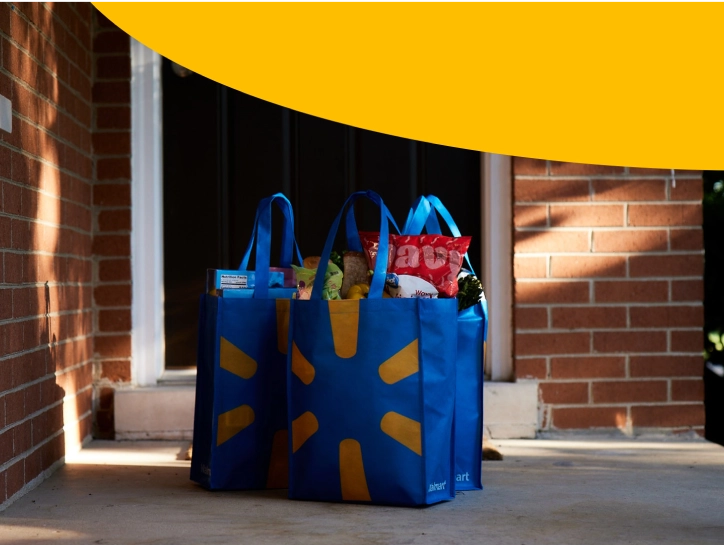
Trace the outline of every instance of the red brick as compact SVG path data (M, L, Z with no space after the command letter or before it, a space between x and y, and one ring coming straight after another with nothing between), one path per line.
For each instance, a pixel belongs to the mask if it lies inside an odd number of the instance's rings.
M621 328L626 327L626 309L622 307L608 307L594 306L592 307L554 307L552 310L552 324L554 328L571 329Z
M42 464L42 454L40 450L36 450L25 458L25 470L26 478L29 482L36 478L43 471Z
M14 457L13 450L13 433L12 429L0 434L0 467L6 463Z
M547 310L544 308L533 308L519 307L515 309L515 327L518 329L543 329L547 328Z
M556 404L583 404L588 403L588 382L544 382L539 385L541 395L543 403Z
M692 301L701 302L704 298L704 284L702 280L674 280L672 283L672 300L677 301Z
M557 332L555 333L517 333L515 336L515 353L522 356L531 355L542 355L586 353L590 352L590 332L565 333Z
M130 184L127 183L123 184L109 184L95 185L93 188L93 204L100 206L130 206L131 202L130 188Z
M11 223L11 218L7 217L0 217L0 248L12 248Z
M592 182L593 188L593 200L598 201L640 201L663 200L666 198L666 182L663 180L648 180L613 179L609 180L595 180Z
M545 278L547 273L546 257L528 257L514 256L514 278Z
M702 225L703 218L702 213L702 206L698 204L642 204L640 205L629 205L628 214L628 222L629 226L637 227L644 226L698 226Z
M514 208L514 224L518 227L546 226L547 222L547 207L535 205L529 206L522 206L516 205Z
M693 401L704 402L704 383L702 379L697 379L693 380L672 380L672 401Z
M667 343L666 332L662 331L625 331L607 332L597 331L593 333L593 341L594 351L601 353L615 353L620 352L624 353L647 352L661 352L666 351Z
M130 256L130 235L125 234L123 235L95 235L93 241L93 254L99 256Z
M16 185L5 182L2 184L3 192L4 213L12 215L21 215L22 211L22 195L23 193L22 188ZM15 157L16 153L12 156Z
M93 102L97 104L128 104L130 101L130 82L116 81L118 82L96 82L93 86L92 92Z
M21 288L12 290L12 309L13 317L18 318L23 318L30 315L31 304L30 303L31 289L26 289Z
M515 234L515 253L550 253L573 252L585 252L589 251L589 239L588 232L584 231L517 231Z
M577 206L551 205L551 225L555 227L624 226L624 207L621 205L581 205Z
M631 256L629 263L629 273L631 277L660 277L683 276L703 276L704 268L704 262L703 255L666 255L664 256Z
M668 300L668 282L662 281L600 281L595 283L594 291L595 293L595 299L597 303L628 302L662 302Z
M622 357L568 357L564 358L551 358L551 378L563 379L576 378L623 378L625 375L625 359Z
M671 229L670 233L671 241L671 249L679 251L699 251L704 250L703 229Z
M99 262L99 280L103 282L125 281L131 279L130 260L128 259L104 259Z
M121 179L130 179L131 175L130 158L127 157L123 158L102 158L97 160L96 167L97 179L103 181Z
M21 455L32 447L31 421L27 421L12 428L13 438L13 452L15 456Z
M131 356L131 339L130 335L114 335L110 336L96 336L95 341L95 353L102 357L121 358L126 358Z
M130 154L130 132L110 132L108 133L94 133L92 137L93 147L94 154Z
M604 382L594 382L592 386L593 403L615 403L646 402L667 401L667 383L663 380L659 381L626 381Z
M590 197L589 184L587 180L526 180L516 179L514 183L514 198L516 202L540 202L575 201L589 201Z
M102 306L129 306L131 303L131 287L128 285L107 285L103 286L99 286L94 289L94 298L97 305Z
M0 289L0 320L4 320L8 319L12 317L12 289ZM0 264L0 278L2 277L2 265ZM2 349L2 341L0 338L0 349ZM0 263L2 263L2 254L0 254Z
M704 335L703 330L697 330L693 331L671 331L671 350L674 352L702 352L704 348Z
M98 57L96 63L96 76L100 79L130 79L131 72L130 59L129 55L118 55L114 56L108 56Z
M99 310L99 329L103 332L110 332L129 331L131 328L131 314L130 310Z
M102 370L101 377L115 382L129 382L131 379L131 365L129 360L113 360L111 361L106 361L102 362Z
M515 287L515 304L558 303L580 303L589 302L589 282L574 282L516 282Z
M514 175L547 175L547 160L542 160L516 156L512 158L513 161L512 165Z
M704 405L700 404L682 405L648 406L636 406L632 407L631 412L632 419L634 427L669 427L692 426L704 426Z
M579 408L554 408L552 414L552 426L556 429L581 429L609 427L624 427L626 423L626 409L622 407L581 407Z
M515 374L517 379L545 379L547 374L546 369L546 360L543 358L528 358L524 359L520 358L516 358L515 363Z
M553 256L551 259L551 276L559 278L590 277L614 277L626 275L626 258L622 256Z
M13 82L13 108L21 114L34 121L39 121L41 108L39 97L31 91L16 82ZM44 101L42 101L44 107L48 104Z
M42 464L43 470L47 469L64 455L64 439L63 435L59 435L41 447ZM62 412L61 417L62 419Z
M7 470L7 497L11 498L25 486L24 465L24 459L17 462Z
M93 44L93 51L96 53L124 53L129 51L130 47L129 36L124 32L120 30L109 30L98 33L94 39Z
M594 231L593 236L593 252L641 252L664 251L668 250L667 241L667 234L666 230L623 230L619 231Z
M9 178L11 177L11 153L10 149L0 145L0 177ZM6 184L0 184L0 189L2 189L2 186ZM0 203L2 203L1 196L0 198Z
M98 220L99 230L103 232L112 231L129 231L131 228L131 210L104 210L99 213Z
M96 120L97 128L102 129L123 129L130 130L131 120L130 111L130 107L99 107L96 111Z
M551 174L555 176L558 175L587 175L624 174L624 167L601 165L578 163L551 161L550 166Z
M688 180L676 179L676 187L671 186L670 191L671 200L702 201L703 197L703 179L698 179Z
M703 306L657 306L653 307L631 307L629 311L630 313L631 327L662 327L666 328L689 327L703 327L704 323L704 317Z

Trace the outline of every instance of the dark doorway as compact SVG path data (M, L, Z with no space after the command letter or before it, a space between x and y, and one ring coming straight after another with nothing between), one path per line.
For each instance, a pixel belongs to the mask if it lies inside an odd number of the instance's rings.
M704 171L704 234L705 256L705 339L706 359L704 379L705 384L706 438L714 442L724 445L724 171Z
M398 222L403 222L416 195L437 194L450 210L462 232L474 236L469 255L474 268L480 269L480 156L478 152L423 143L350 127L286 109L225 87L196 74L181 77L166 58L163 62L164 217L166 368L195 367L197 307L207 268L237 268L250 235L258 200L280 190L290 198L294 207L297 238L303 255L319 255L334 217L350 192L369 188L380 194ZM356 211L360 229L377 230L377 212L362 203Z

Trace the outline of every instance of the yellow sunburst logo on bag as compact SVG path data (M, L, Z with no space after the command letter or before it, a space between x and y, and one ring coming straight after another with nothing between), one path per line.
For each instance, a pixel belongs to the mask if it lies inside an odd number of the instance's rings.
M362 446L355 438L346 438L339 443L339 465L342 499L348 501L371 501L364 469ZM359 320L359 300L328 301L334 349L337 356L344 359L352 358L357 352ZM383 416L380 422L381 431L418 455L422 455L421 423L398 413L390 411ZM419 372L418 347L418 340L416 339L378 366L378 375L385 384L392 385ZM319 422L312 412L306 411L292 422L292 453L297 452L309 438L319 431ZM308 387L317 375L314 366L302 353L294 342L292 346L291 371Z

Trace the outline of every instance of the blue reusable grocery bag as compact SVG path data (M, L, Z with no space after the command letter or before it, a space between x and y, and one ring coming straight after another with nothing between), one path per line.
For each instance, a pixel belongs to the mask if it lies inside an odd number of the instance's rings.
M288 389L290 443L289 498L305 500L358 502L414 506L454 499L454 473L453 430L457 328L449 326L457 319L457 302L452 299L402 299L382 298L387 262L381 259L376 264L368 299L327 301L321 299L324 271L318 271L310 300L291 301ZM376 192L354 192L344 205L351 205L360 197L367 197L381 208L380 255L387 255L389 212ZM343 207L331 228L320 262L320 270L326 267L343 213Z
M485 300L459 312L457 316L458 332L457 361L456 365L457 377L455 407L455 457L456 475L455 484L456 490L467 490L482 489L481 471L482 467L482 437L483 415L484 346L487 336L487 304ZM460 237L461 233L449 212L437 197L431 195L426 198L421 196L412 207L402 234L420 234L424 225L428 234L442 234L436 213L437 211L448 226L453 236ZM466 260L471 272L475 274L466 255Z
M286 389L286 370L288 339L289 302L296 288L269 288L270 247L271 243L271 207L276 202L284 214L280 266L289 267L293 258L294 238L294 223L291 205L283 194L276 194L260 201L251 239L239 270L247 270L250 253L256 237L256 284L250 298L226 297L206 294L201 297L200 306L197 380L191 479L212 490L236 489L286 488L288 484L288 447ZM296 256L301 264L301 257L297 247Z

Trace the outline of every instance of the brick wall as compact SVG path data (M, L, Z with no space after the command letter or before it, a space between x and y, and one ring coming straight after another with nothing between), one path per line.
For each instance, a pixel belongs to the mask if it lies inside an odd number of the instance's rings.
M703 279L702 184L701 173L677 171L675 188L672 184L670 171L587 165L514 158L514 190L515 362L517 379L535 378L540 381L541 429L618 428L627 433L643 428L662 428L672 431L694 430L703 434Z
M94 154L93 219L94 239L93 243L95 287L93 293L94 306L95 354L94 376L96 395L94 436L98 438L113 438L113 395L115 388L129 384L131 376L131 288L130 249L131 212L130 157L130 37L94 9L94 34L93 45L96 76L93 87L94 121L93 146Z
M92 364L92 229L91 90L92 74L90 4L1 4L0 9L0 93L13 102L13 133L0 132L0 424L0 506L35 485L57 465L67 450L78 448L91 431Z

